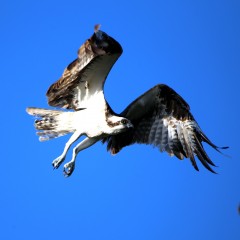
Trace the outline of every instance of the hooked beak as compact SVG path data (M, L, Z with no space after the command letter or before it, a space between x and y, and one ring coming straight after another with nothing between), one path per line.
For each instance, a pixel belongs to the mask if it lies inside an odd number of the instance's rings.
M134 128L134 125L132 123L128 123L127 126L127 128Z

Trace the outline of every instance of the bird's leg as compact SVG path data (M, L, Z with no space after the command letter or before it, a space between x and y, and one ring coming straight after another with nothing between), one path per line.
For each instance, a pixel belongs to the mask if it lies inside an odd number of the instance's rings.
M95 137L91 138L87 137L82 141L73 149L73 153L71 161L70 161L64 165L64 174L67 178L68 177L73 173L75 166L75 162L77 154L82 150L83 150L91 146L95 143L101 139L99 137Z
M55 170L56 169L61 165L61 164L64 160L66 156L68 150L73 143L82 135L81 133L76 131L76 132L73 133L73 134L65 145L64 149L61 155L54 160L53 160L52 164Z

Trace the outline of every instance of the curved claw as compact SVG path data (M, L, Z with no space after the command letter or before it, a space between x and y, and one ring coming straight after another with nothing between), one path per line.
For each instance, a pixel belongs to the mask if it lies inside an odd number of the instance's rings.
M60 156L59 157L54 160L53 159L52 165L54 169L60 168L58 167L61 165L65 158L64 158Z
M71 176L71 175L73 172L75 168L75 162L73 161L69 161L71 162L66 163L64 166L63 172L65 177L67 177Z

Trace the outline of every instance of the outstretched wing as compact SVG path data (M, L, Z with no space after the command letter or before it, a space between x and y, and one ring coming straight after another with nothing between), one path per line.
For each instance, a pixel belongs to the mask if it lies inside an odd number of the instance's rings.
M218 151L218 147L211 142L202 131L195 120L190 111L189 105L185 102L183 98L176 93L173 89L165 85L157 85L132 102L121 114L123 116L129 119L134 126L134 128L126 132L103 139L103 142L107 142L107 148L112 154L116 154L124 147L135 143L146 144L150 144L157 147L162 151L168 152L170 156L174 156L174 155L180 159L186 158L190 159L195 169L198 170L197 164L195 160L196 155L201 162L209 171L214 172L209 165L215 166L208 156L203 147L202 142L204 141Z
M104 83L109 72L116 61L122 53L122 47L116 40L99 30L99 25L96 25L94 34L82 45L78 51L78 58L68 65L68 66L64 71L62 77L58 81L51 85L47 92L48 102L50 106L72 109L76 110L87 107L90 98L98 92L103 90Z

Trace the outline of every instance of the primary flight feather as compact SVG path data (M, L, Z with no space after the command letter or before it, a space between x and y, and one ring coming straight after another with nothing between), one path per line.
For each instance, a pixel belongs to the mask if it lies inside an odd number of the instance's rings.
M218 147L212 143L202 131L192 115L188 103L172 89L166 85L162 84L157 85L139 97L134 101L120 114L116 114L111 108L105 99L103 90L105 81L109 72L122 53L122 47L117 41L99 29L99 25L96 25L94 33L80 48L78 52L78 58L68 65L60 79L50 86L47 92L48 102L50 106L66 109L72 109L75 111L57 110L53 110L31 107L27 108L27 112L36 117L35 124L40 141L44 141L72 133L72 135L66 144L61 155L52 162L53 168L58 168L65 159L67 152L71 145L83 135L87 136L73 150L72 160L64 165L64 172L65 176L70 176L74 170L76 157L80 151L91 146L96 142L101 141L107 144L107 148L112 154L116 154L124 147L136 143L149 144L159 148L162 151L166 151L171 156L175 156L180 159L189 158L194 168L198 171L198 167L195 159L196 155L200 161L209 171L214 172L210 165L215 166L208 156L203 147L202 142L206 142L215 149L219 151Z

